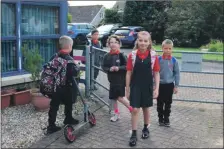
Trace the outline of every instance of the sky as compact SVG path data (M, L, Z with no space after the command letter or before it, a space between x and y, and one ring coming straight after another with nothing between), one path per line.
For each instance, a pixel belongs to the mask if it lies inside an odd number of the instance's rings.
M80 6L95 5L102 5L109 9L110 8L114 7L112 6L117 2L115 1L68 1L70 6Z

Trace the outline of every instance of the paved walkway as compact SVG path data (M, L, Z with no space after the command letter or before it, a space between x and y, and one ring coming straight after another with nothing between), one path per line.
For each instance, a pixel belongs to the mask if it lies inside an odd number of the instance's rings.
M171 127L169 128L157 125L157 121L156 102L154 102L154 105L151 110L151 119L150 136L148 140L143 140L140 138L141 132L143 125L143 119L141 114L139 125L139 129L137 133L138 137L137 148L162 148L166 147L171 148L194 148L198 147L203 148L223 148L223 105L187 102L174 101L172 105L172 110L170 119L171 123ZM122 105L118 105L121 110L121 119L117 122L109 122L110 115L108 113L108 108L104 107L94 113L97 120L97 125L91 128L88 128L83 131L82 135L78 137L76 141L69 144L65 139L63 135L63 131L58 132L54 134L50 135L36 143L31 146L31 148L128 148L128 142L130 135L129 131L131 127L130 122L130 114L126 108ZM91 108L96 108L99 104L95 104Z

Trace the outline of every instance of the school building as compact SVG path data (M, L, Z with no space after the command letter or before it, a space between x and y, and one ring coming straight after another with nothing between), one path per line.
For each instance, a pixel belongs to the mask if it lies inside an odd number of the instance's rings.
M32 48L37 47L45 62L58 50L58 40L61 35L67 34L67 21L68 5L67 0L2 0L1 3L1 79L2 77L1 85L3 86L12 85L18 83L23 83L29 80L27 73L24 69L23 64L23 57L21 51L21 47L26 44L28 48Z

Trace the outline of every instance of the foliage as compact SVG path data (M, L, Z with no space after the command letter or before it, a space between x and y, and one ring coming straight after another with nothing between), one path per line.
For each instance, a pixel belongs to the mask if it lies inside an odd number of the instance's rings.
M199 47L206 44L210 42L211 39L224 40L224 27L224 15L223 11L224 1L179 1L127 1L125 6L123 18L123 25L143 26L147 31L151 32L153 40L156 40L156 43L161 43L165 38L169 38L173 40L176 46L193 47Z
M122 21L121 17L122 17L120 13L119 14L117 10L109 9L105 9L105 17L103 23L107 24L110 23L121 23Z
M175 45L179 46L190 47L200 47L201 45L209 43L210 39L224 39L223 31L224 21L223 8L223 4L224 2L220 1L214 1L216 2L210 1L172 1L172 6L168 11L168 21L166 25L167 26L165 32L165 38L169 38L173 39Z
M165 25L167 21L167 11L168 9L171 5L171 1L127 1L125 6L123 20L123 24L125 25L136 26L140 26L144 27L147 31L151 32L152 38L154 41L155 39L157 44L158 43L162 42L164 34L165 26Z
M224 52L223 47L224 46L222 41L218 40L211 40L209 44L206 45L201 47L201 48L205 48L209 49L210 52Z
M41 69L43 60L37 48L30 49L27 45L24 45L22 48L22 53L24 57L24 66L25 70L29 72L30 74L31 72L31 80L35 82L38 80L39 80L40 76ZM35 88L36 86L38 84L35 84Z
M67 16L68 23L72 23L72 16L69 12Z

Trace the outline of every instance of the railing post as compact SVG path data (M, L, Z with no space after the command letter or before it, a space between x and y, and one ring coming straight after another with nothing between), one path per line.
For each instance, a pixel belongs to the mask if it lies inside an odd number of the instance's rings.
M91 65L90 70L91 71L90 74L91 75L90 78L91 78L90 81L91 90L95 89L94 88L94 80L93 82L94 78L94 72L95 68L94 67L95 63L94 65L95 61L95 50L93 46L90 46L90 51L91 55L90 53L91 59L90 57L91 63L90 67Z
M90 46L85 46L86 53L85 57L86 61L85 72L85 96L88 97L90 96L90 82L91 76L90 78L90 73L91 69L90 71L91 66L90 57Z

